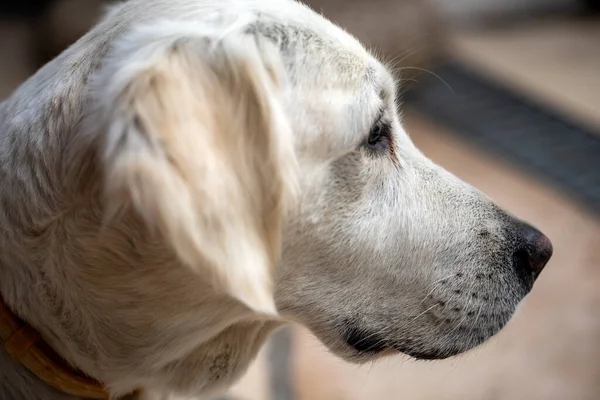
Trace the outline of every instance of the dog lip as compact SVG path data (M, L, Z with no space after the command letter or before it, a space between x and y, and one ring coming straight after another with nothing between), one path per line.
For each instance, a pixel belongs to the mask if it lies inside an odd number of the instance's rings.
M416 350L400 345L393 345L391 346L380 347L376 349L372 348L364 350L360 350L353 346L349 346L356 352L357 356L379 357L394 356L400 353L421 361L426 361L443 360L462 353L462 350L453 349L445 351L434 350L432 351L422 351Z
M362 329L353 324L347 324L344 330L343 339L347 346L348 346L360 354L367 354L376 355L389 348L388 342L378 334L375 334L368 330Z

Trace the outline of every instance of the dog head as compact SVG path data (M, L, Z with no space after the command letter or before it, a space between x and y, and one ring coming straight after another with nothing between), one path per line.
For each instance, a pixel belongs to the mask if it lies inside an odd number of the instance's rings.
M553 252L549 240L537 230L498 208L490 199L429 160L412 143L398 114L395 82L389 71L350 35L303 6L288 1L282 11L265 6L259 13L248 12L247 19L218 12L203 20L202 30L173 24L171 32L156 39L156 29L142 31L118 48L101 88L114 88L114 95L106 96L110 122L114 136L107 142L108 188L122 188L148 222L157 223L181 259L190 266L210 265L229 294L256 311L269 311L273 300L282 316L306 325L334 352L350 361L363 362L390 348L423 359L443 358L465 351L494 334L505 324ZM128 67L136 56L142 66L155 60L161 67L143 70ZM135 140L121 135L126 132L142 135ZM279 249L283 250L278 267L273 269ZM142 47L151 47L145 58L139 54ZM279 206L283 198L290 199L285 208ZM139 153L139 144L150 147Z

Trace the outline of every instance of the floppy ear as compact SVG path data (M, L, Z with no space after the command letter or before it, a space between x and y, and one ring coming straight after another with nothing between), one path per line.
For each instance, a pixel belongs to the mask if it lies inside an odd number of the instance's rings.
M150 226L157 229L184 264L211 279L213 283L257 312L275 313L272 282L279 257L282 218L291 193L296 167L290 128L279 97L284 80L277 49L249 34L230 32L222 37L205 35L195 25L187 31L185 25L174 27L169 34L158 35L155 29L142 30L122 40L116 47L100 74L96 89L102 103L103 117L108 123L103 157L107 211L113 213L125 206L132 206Z

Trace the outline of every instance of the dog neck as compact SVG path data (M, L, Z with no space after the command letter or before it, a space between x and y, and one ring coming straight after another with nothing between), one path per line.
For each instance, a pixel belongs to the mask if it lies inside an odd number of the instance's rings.
M86 376L70 367L52 348L46 344L39 333L32 327L17 317L0 298L0 342L1 346L0 365L0 388L11 398L43 399L82 398L105 399L110 397L102 384Z
M67 367L62 359L57 360L58 355L44 342L38 342L37 333L29 326L15 316L2 301L0 296L0 399L49 400L87 400L95 398L108 399L109 397L101 385L76 370ZM218 343L206 342L195 356L205 361L209 374L198 378L212 384L206 386L209 391L231 385L247 368L268 336L276 329L281 326L283 322L265 322L243 323L230 327L219 336ZM34 338L29 340L38 350L34 356L37 360L46 359L47 364L41 364L50 369L57 368L49 374L58 378L48 379L47 370L34 368L20 359L18 350L15 357L15 344L6 336L17 337L14 331L21 332L26 337L21 343L27 343L29 337ZM130 394L118 397L119 400L151 399L160 399L169 398L169 392L164 392L157 388L150 390L137 390ZM80 396L68 393L82 389L82 381L85 389L91 388L94 395ZM26 345L17 345L17 350L31 348ZM18 324L18 329L14 328Z
M55 389L41 380L21 364L10 357L3 347L0 347L0 398L5 399L49 400L84 400L84 399L66 394Z

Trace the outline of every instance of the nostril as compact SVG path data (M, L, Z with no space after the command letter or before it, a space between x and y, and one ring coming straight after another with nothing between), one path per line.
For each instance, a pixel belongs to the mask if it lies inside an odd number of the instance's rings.
M521 235L520 246L515 252L513 256L516 268L522 272L527 272L533 275L534 279L539 275L551 257L553 252L553 247L551 242L546 236L536 229L528 225L524 225L521 229Z
M530 264L530 259L528 251L524 248L519 248L513 255L513 259L514 265L518 273L525 275L525 277L531 276L531 273L533 269Z
M553 253L553 247L551 242L548 237L539 232L539 234L533 241L531 245L532 250L530 256L530 261L531 267L535 274L539 275L547 263L550 259Z

